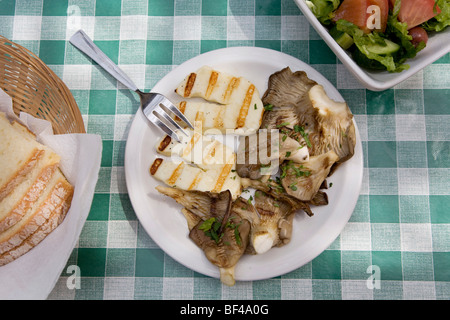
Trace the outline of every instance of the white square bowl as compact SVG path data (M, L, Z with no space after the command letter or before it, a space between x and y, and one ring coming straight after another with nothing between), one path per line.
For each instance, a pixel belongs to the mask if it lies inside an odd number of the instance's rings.
M449 52L450 52L450 28L440 32L429 35L429 39L426 48L421 51L413 58L406 61L410 68L401 72L396 73L392 73L385 71L373 70L375 71L365 69L356 64L349 53L340 47L337 43L331 36L328 31L313 14L306 4L305 0L294 0L295 2L309 22L340 60L357 79L368 89L374 91L382 91L391 88L410 77Z

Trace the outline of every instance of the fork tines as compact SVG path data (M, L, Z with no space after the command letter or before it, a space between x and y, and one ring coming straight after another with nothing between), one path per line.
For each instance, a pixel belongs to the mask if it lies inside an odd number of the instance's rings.
M161 129L167 134L173 138L180 142L180 139L176 131L181 131L184 135L189 136L189 135L174 119L170 114L171 113L177 117L189 127L194 130L194 128L190 122L179 109L170 102L167 98L162 95L158 95L144 108L144 112L149 120L156 125Z

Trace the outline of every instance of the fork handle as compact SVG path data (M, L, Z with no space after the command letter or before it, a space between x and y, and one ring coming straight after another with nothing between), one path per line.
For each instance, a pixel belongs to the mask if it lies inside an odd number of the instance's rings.
M100 50L83 30L80 29L70 38L69 42L96 62L106 71L116 79L131 90L137 91L138 89L131 79L103 52Z

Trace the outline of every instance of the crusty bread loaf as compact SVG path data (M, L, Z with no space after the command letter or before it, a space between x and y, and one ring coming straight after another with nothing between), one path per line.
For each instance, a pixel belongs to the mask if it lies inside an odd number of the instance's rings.
M70 206L72 200L74 189L58 167L60 158L53 150L37 142L33 133L17 122L10 123L4 114L0 114L0 129L7 134L0 144L0 167L9 166L9 170L15 174L8 176L5 172L0 174L7 185L0 201L0 266L7 264L29 251L41 241L62 222ZM30 160L30 156L34 151L29 150L39 150L39 156L34 160ZM18 169L28 162L26 171Z

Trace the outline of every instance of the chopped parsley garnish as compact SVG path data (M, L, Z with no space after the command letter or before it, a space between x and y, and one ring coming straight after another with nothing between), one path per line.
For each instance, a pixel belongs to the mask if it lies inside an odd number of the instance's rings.
M218 232L221 226L221 222L214 217L213 217L204 221L199 227L199 229L204 231L205 235L209 237L215 241L217 244L223 236L223 232L221 233Z
M281 168L282 170L280 177L281 179L285 178L288 172L288 170L290 170L294 171L296 177L300 177L303 176L307 177L311 175L311 171L307 170L302 170L300 169L304 169L303 165L298 166L294 165L292 160L290 160L286 165Z
M273 109L273 105L269 104L265 105L264 106L265 111L272 111Z
M294 131L300 133L305 141L308 147L311 148L312 146L312 145L309 139L308 134L309 133L306 133L303 127L298 125L295 125L294 127Z
M221 220L215 217L212 217L202 222L203 223L199 227L204 233L218 244L224 235L224 229L228 228L233 230L236 242L240 247L241 243L241 239L239 231L240 222L239 224L232 223L232 219L235 217L230 217L226 223L223 228L221 228L222 224ZM229 242L224 244L229 245Z
M284 122L279 124L275 127L277 128L280 128L286 126L290 124L289 122Z

